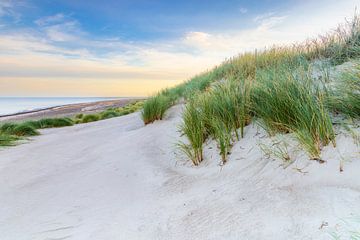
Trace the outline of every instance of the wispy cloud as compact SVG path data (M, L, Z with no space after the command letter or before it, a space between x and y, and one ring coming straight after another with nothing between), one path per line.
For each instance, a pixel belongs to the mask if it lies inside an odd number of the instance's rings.
M63 13L60 13L50 16L43 17L36 20L35 23L40 26L45 26L60 23L65 20L65 15Z
M245 14L248 12L248 9L243 7L242 6L239 10L240 13Z
M1 0L0 3L0 19L3 17L7 17L11 18L13 22L17 23L20 22L21 18L21 14L17 11L16 10L17 7L24 6L24 4L22 1L18 0ZM4 26L7 24L3 23L0 25Z

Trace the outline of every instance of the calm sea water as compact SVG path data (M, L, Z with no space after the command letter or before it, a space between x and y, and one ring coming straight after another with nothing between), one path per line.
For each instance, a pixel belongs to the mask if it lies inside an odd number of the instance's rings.
M77 103L84 103L101 101L105 100L120 99L116 98L88 97L48 97L0 97L0 115L5 115L15 113L28 111L63 105Z

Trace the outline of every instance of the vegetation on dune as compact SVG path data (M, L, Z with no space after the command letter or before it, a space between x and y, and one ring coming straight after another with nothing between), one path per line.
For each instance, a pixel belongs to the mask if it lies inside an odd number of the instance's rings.
M97 121L101 119L99 115L97 114L87 114L89 115L85 115L82 119L82 123L87 123Z
M339 26L336 30L316 40L312 41L313 48L315 48L318 55L322 57L330 59L334 65L338 65L347 61L351 59L360 57L360 15L355 14L354 18L344 24Z
M201 74L182 84L159 93L145 102L143 110L143 119L146 124L162 118L165 111L180 99L188 100L183 116L182 132L187 137L189 144L180 143L181 147L196 166L203 160L202 145L207 138L211 137L217 142L223 162L227 161L226 157L235 141L244 136L244 126L254 119L272 135L279 133L292 133L308 153L312 159L320 159L321 148L331 142L335 145L335 136L331 120L330 112L337 112L353 117L359 117L359 101L360 85L359 71L349 72L343 75L341 80L332 85L328 83L329 77L325 69L322 77L324 81L313 79L311 67L316 60L326 61L333 65L337 65L360 56L360 18L356 15L352 21L339 27L336 31L314 40L310 40L302 44L280 47L274 47L260 51L244 53L229 59L219 66L210 71ZM167 99L164 103L159 99Z
M112 110L108 110L106 111L105 111L100 114L100 118L103 119L107 119L119 116L121 115L116 111Z
M34 128L39 129L50 128L54 128L61 127L70 126L74 125L74 121L72 119L68 118L47 118L43 119L35 121L28 121L25 123L32 125Z
M360 117L360 63L357 63L355 68L353 70L349 70L342 74L339 80L335 84L329 95L328 102L329 107L335 112L345 114L353 118Z
M13 146L15 141L20 140L18 139L22 139L20 137L6 134L2 133L0 135L0 146Z
M141 109L143 105L143 101L136 101L128 104L122 107L114 108L109 108L97 114L77 114L75 117L75 122L76 124L92 122L121 116L129 114L137 111Z
M159 94L155 96L146 101L144 104L142 112L142 118L145 124L148 124L153 122L156 120L161 120L164 116L166 110L172 105L173 101L170 94L170 96L168 96L163 94Z
M0 128L0 133L3 134L17 136L34 136L39 135L39 133L36 129L35 127L30 124L26 123L4 123Z
M329 114L324 105L324 95L306 71L295 72L282 68L280 69L271 69L258 72L257 77L257 81L254 87L252 96L253 100L252 108L254 113L259 120L261 126L265 128L269 134L293 132L299 141L309 153L312 159L320 159L320 153L321 147L334 140L335 136Z
M180 128L182 132L186 135L189 141L189 144L179 143L180 148L192 161L194 165L199 165L203 158L203 143L206 138L206 131L205 124L203 120L204 115L198 110L200 110L197 105L198 103L194 100L190 100L186 107L185 111L183 116L184 124L182 124Z
M174 105L180 98L188 99L192 97L199 92L205 91L209 87L211 83L221 78L224 74L224 72L227 67L227 63L224 63L223 66L214 68L213 70L196 76L190 80L173 88L163 90L159 93L145 101L142 112L142 117L145 124L151 123L157 120L161 120L163 117L167 109Z
M210 91L200 94L188 103L183 114L183 124L181 128L182 131L187 137L192 146L197 148L196 152L202 152L202 144L206 138L211 137L217 142L223 162L226 162L229 153L235 136L238 141L241 135L242 138L244 134L243 128L249 123L251 118L250 111L250 83L239 78L239 80L230 80L223 83L216 84L212 86ZM202 153L196 154L202 157ZM185 149L190 148L187 145ZM240 136L238 131L240 128ZM184 144L180 145L184 148Z

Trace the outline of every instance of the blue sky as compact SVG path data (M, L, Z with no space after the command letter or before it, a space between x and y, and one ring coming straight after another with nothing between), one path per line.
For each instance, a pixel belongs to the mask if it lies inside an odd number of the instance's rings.
M332 0L304 1L292 0L285 1L275 0L249 1L250 0L208 1L156 1L146 0L136 1L112 0L102 1L90 0L86 1L72 0L0 0L0 96L114 96L147 95L163 87L176 84L219 63L226 58L242 52L277 44L287 44L297 41L301 41L332 29L354 14L357 1L353 0L336 1Z
M274 0L252 1L241 1L237 0L221 1L216 0L204 1L197 0L193 1L122 1L110 0L106 1L90 0L86 1L72 0L45 0L41 1L27 1L15 3L15 9L17 16L21 16L21 20L11 25L18 27L37 27L33 25L40 16L52 16L61 13L71 19L78 21L81 25L88 33L99 36L112 37L118 37L122 39L137 41L161 39L179 36L185 32L190 31L241 28L251 27L253 23L250 18L269 11L275 12L285 10L290 6L299 1L284 1Z

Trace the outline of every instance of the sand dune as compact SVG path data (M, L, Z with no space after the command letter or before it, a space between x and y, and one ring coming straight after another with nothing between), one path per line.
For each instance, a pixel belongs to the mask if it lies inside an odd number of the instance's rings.
M21 240L70 239L79 240L182 239L330 239L330 233L348 234L351 226L359 227L360 222L353 219L360 216L360 163L359 148L351 137L344 133L337 135L337 149L330 146L324 148L322 158L327 162L323 164L310 160L293 145L292 154L297 160L286 168L281 166L282 162L265 158L257 144L270 141L262 130L254 125L246 127L245 137L234 146L226 166L219 166L220 158L213 142L207 142L204 162L199 167L192 167L176 149L175 144L180 138L176 127L180 122L182 105L177 105L170 110L166 119L144 127L139 113L97 122L59 129L44 130L42 135L34 138L28 143L0 151L0 240ZM340 159L343 165L343 172L339 171Z

